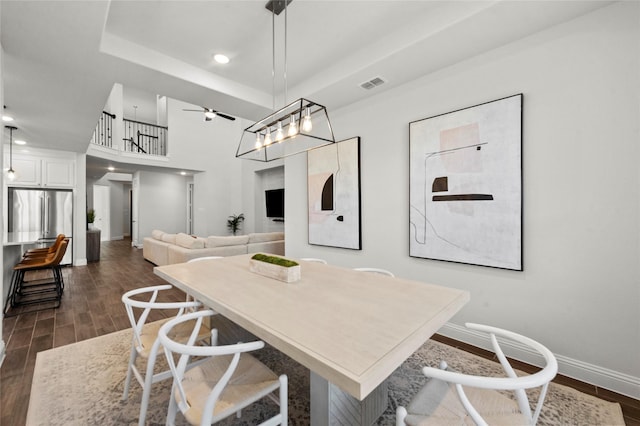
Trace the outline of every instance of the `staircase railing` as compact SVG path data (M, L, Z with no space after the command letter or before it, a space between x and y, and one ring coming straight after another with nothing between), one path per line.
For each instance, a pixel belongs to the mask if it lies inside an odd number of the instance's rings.
M127 119L123 119L124 129L124 135L122 148L113 145L113 140L114 120L117 115L103 111L99 119L91 139L91 143L104 147L114 149L120 149L124 151L156 156L167 156L167 143L168 127Z
M141 122L133 120L124 119L124 151L140 153L149 155L162 156L166 156L167 152L167 138L168 128L164 126L160 126L148 123Z
M113 122L116 116L115 114L111 114L107 112L103 111L100 117L92 136L91 143L110 148L112 148Z

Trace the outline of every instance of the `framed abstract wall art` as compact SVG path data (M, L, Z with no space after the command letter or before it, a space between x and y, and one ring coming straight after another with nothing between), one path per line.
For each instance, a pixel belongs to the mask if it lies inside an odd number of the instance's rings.
M522 94L508 97L409 123L410 155L410 256L522 271Z
M308 202L309 232L308 236L309 244L360 250L361 246L360 179L360 154L359 149L360 137L355 137L330 145L311 150L307 152L308 166Z

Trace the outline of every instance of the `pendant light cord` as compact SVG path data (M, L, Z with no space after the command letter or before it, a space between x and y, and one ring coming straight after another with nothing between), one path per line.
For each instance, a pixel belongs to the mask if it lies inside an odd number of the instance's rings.
M287 105L287 98L288 100L287 91L287 87L288 89L287 82L287 38L288 40L287 33L287 5L288 1L285 0L284 5L285 18L284 35L284 76L283 74L284 80L284 105Z
M8 129L10 130L10 170L14 170L12 168L12 141L13 137L12 136L13 132L13 128Z
M272 10L272 110L275 111L275 7Z

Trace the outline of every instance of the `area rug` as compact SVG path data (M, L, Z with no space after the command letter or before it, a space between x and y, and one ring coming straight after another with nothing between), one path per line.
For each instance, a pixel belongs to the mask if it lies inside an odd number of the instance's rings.
M134 379L128 401L121 400L131 341L131 330L122 331L38 353L33 380L26 425L137 425L141 388ZM429 341L395 371L389 381L389 406L376 425L395 425L395 410L398 405L406 405L411 397L422 387L426 380L419 370L426 365L436 366L441 359L446 359L451 366L459 371L487 375L501 370L498 364L434 341ZM561 385L551 384L538 425L624 425L620 405L602 400ZM267 347L255 354L278 374L285 373L289 376L289 425L309 425L309 370L272 348ZM165 423L166 409L171 384L168 380L154 385L149 406L147 425L160 425ZM277 412L277 405L265 400L244 410L241 419L233 417L219 424L226 425L255 425ZM176 425L187 424L179 413Z

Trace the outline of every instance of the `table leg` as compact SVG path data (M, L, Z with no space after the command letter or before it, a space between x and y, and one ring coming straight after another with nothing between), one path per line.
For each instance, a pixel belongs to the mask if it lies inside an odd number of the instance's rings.
M386 380L361 401L342 390L315 373L310 371L310 396L311 402L310 413L312 426L345 425L343 424L370 426L384 413L388 404L388 381Z

